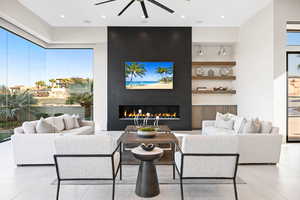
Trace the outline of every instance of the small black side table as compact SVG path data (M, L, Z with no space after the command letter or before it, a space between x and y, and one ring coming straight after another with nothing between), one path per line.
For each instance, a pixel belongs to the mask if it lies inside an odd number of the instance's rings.
M144 150L139 146L131 150L136 159L142 160L140 165L136 184L136 189L135 191L138 196L143 197L153 197L157 196L160 192L156 168L153 162L154 160L159 158L163 155L163 151L162 149L157 147L152 151L149 152Z

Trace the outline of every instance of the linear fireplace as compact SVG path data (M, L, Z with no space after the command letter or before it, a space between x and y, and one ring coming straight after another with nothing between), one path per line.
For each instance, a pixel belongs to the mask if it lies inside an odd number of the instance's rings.
M149 114L149 120L154 120L157 116L162 120L180 120L180 110L178 105L120 105L119 108L119 119L122 120L132 120L137 116L140 118L145 118L147 114L148 112ZM138 111L140 110L141 112Z

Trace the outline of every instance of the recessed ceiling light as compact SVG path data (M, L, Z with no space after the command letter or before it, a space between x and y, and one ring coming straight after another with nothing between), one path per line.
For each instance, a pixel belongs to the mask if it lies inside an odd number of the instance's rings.
M92 22L89 20L84 20L83 23L90 24Z
M180 15L182 16L180 17L184 19L186 17L184 15Z
M226 17L223 15L220 17L223 19Z
M61 18L65 18L65 15L61 14L60 16Z
M106 16L104 15L101 16L102 19L106 19Z

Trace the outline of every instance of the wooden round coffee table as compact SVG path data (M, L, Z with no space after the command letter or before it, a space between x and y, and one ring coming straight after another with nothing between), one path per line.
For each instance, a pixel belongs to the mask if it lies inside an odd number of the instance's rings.
M152 197L157 196L160 192L156 168L153 162L154 160L159 158L163 155L163 151L161 148L155 147L153 151L146 151L141 148L141 147L137 147L131 150L131 151L135 157L139 160L141 160L141 165L140 163L139 170L136 185L136 189L135 191L138 196L143 197Z

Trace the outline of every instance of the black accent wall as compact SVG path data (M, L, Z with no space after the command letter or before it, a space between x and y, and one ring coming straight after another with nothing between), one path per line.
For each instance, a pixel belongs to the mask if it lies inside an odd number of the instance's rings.
M168 124L172 129L181 130L191 130L191 111L192 107L191 96L191 83L192 41L192 32L190 27L108 27L108 130L122 130L129 124L133 124L133 121L129 121L119 120L119 105L180 105L180 115L181 119L177 121L160 121L160 124ZM125 61L169 61L174 62L174 83L173 90L127 90L125 87Z

